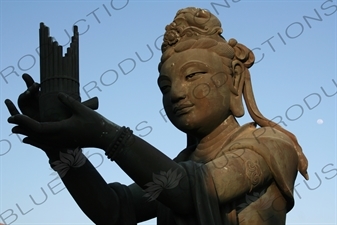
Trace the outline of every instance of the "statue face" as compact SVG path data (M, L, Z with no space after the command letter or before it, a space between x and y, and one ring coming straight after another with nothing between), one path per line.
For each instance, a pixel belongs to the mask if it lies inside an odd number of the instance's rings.
M192 134L198 138L201 138L208 134L223 122L230 114L230 97L232 93L229 88L230 75L225 73L224 66L219 55L213 52L203 49L190 49L173 55L162 65L158 82L159 87L163 94L163 102L164 108L169 119L177 128L186 133Z

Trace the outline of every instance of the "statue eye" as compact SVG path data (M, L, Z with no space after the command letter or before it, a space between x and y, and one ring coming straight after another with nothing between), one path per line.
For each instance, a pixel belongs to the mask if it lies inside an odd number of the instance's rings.
M167 93L170 90L171 86L171 80L166 76L163 75L159 77L157 81L158 83L159 88L163 94Z
M171 82L165 81L164 82L160 82L159 85L159 87L162 93L164 94L168 92L170 90L171 86Z
M186 77L187 80L192 78L196 76L197 75L204 74L207 72L193 72L195 73L188 74Z
M163 94L167 93L170 89L171 87L171 85L164 85L160 86L160 89Z

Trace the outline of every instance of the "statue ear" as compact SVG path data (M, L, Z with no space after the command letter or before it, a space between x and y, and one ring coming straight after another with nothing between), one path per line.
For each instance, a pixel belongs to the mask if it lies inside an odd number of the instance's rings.
M235 117L242 117L244 114L244 110L242 100L242 96L244 81L245 79L244 74L244 70L246 69L242 63L238 60L233 60L232 65L233 74L232 81L231 91L230 108L231 111Z

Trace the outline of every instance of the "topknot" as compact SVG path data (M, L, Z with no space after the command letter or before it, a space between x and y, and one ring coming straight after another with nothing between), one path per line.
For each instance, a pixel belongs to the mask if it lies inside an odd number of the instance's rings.
M213 38L217 40L226 41L221 35L222 31L221 24L217 17L216 17L211 13L207 10L193 7L188 7L178 11L172 23L166 26L163 43L161 49L163 54L168 48L175 46L179 41L184 39L191 38L198 39L207 36Z

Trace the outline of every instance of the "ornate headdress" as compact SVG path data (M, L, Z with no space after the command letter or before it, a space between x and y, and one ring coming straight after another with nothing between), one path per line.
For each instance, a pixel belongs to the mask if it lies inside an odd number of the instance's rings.
M308 163L306 158L302 151L302 149L298 143L296 137L290 132L286 130L279 125L263 116L257 107L253 93L250 75L248 68L249 68L253 65L255 58L251 50L239 43L235 39L231 39L227 42L222 35L222 31L220 20L207 10L191 7L189 7L178 11L172 23L166 26L163 43L161 48L162 52L161 62L159 64L159 70L164 62L175 53L194 48L208 49L227 59L225 64L231 67L231 62L229 65L228 61L238 60L247 68L243 71L244 81L239 89L241 90L249 113L252 119L261 127L272 127L284 133L292 139L299 158L299 162L298 169L305 178L308 179L307 170Z
M185 39L195 38L196 39L201 38L207 36L218 41L222 41L226 42L226 40L221 36L222 30L220 21L212 14L208 11L203 9L188 7L189 8L182 9L178 11L172 23L166 26L165 31L164 40L162 46L162 51L163 53L170 47L174 46L178 41L182 41Z
M162 53L161 61L159 65L159 71L162 64L171 56L175 53L183 51L192 48L207 49L216 53L219 55L232 60L235 58L239 60L248 68L253 65L255 58L253 53L245 46L239 43L235 39L231 39L227 42L225 38L221 35L223 31L220 20L207 10L193 7L189 7L184 9L179 10L176 15L173 22L166 26L163 43L161 47Z

